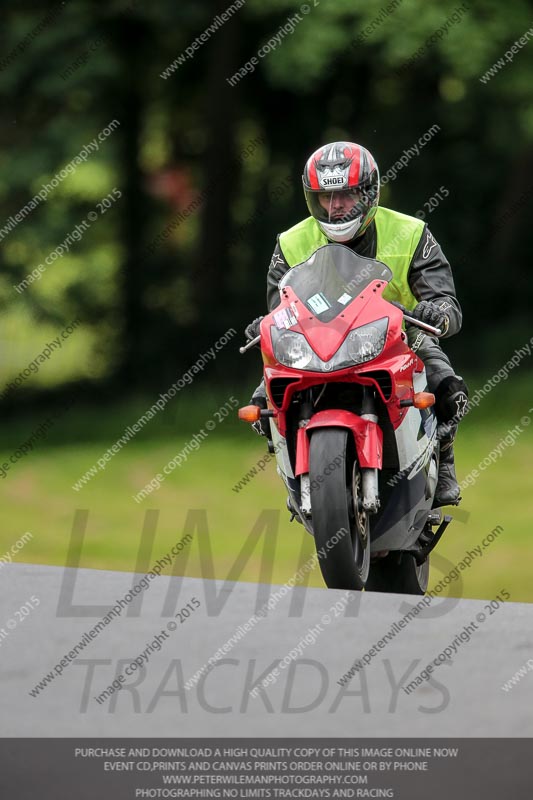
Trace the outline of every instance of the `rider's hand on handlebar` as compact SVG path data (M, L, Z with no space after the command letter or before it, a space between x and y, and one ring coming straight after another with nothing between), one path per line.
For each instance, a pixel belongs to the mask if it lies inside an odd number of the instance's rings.
M247 341L251 341L259 335L260 331L260 323L264 317L260 316L246 326L244 333Z
M447 332L449 325L449 318L445 312L440 308L438 304L431 301L420 301L411 314L413 317L427 324L441 329L443 335Z

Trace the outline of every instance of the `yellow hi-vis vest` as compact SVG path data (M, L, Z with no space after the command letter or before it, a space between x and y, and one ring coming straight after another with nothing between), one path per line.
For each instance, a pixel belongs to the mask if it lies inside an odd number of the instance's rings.
M393 278L382 294L386 300L399 302L411 311L418 302L410 290L408 279L408 273L412 258L420 241L424 227L424 221L383 207L378 207L375 218L377 240L376 259L386 264L393 273ZM330 242L313 217L309 217L279 235L279 243L283 254L290 268L305 261L320 247Z

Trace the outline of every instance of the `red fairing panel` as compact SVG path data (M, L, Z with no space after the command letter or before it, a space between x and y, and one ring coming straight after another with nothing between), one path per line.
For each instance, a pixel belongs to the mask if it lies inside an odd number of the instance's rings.
M322 427L342 427L351 430L354 436L359 463L362 468L374 468L381 469L383 464L383 434L376 422L363 419L359 416L349 411L337 409L328 409L315 414L305 428L298 431L297 450L297 475L308 471L308 448L306 454L301 447L300 432L308 434L311 430Z
M296 461L295 476L307 473L309 470L309 439L306 433L306 428L299 428L297 432L296 449Z

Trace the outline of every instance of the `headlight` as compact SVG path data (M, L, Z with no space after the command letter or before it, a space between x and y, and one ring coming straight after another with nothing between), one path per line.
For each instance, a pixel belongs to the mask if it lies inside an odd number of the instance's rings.
M343 344L327 364L326 370L337 370L346 368L350 366L365 363L377 357L383 350L386 339L388 324L388 318L383 318L372 323L360 327L350 332Z
M379 355L383 349L385 341L386 331L386 326L369 324L351 332L346 339L346 345L349 356L355 363L362 363L371 360Z
M314 354L310 346L303 335L295 332L286 332L281 334L274 344L274 353L278 362L288 367L298 369L305 369L313 359Z
M290 368L321 372L329 372L343 369L370 361L378 356L382 351L385 344L388 326L388 318L386 317L371 323L360 327L350 332L341 346L328 362L322 361L312 349L304 335L293 331L281 331L272 325L271 330L274 354L278 362Z

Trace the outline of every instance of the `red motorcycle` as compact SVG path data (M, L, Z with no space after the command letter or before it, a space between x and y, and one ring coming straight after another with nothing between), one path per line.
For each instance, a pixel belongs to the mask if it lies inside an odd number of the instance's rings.
M279 284L281 304L261 321L260 335L241 349L241 353L260 342L268 404L267 410L250 405L239 410L239 417L251 423L263 416L270 417L269 450L276 453L278 472L288 489L288 508L314 537L322 575L329 588L425 594L429 573L429 555L452 518L431 510L437 482L439 452L433 394L428 393L424 364L409 347L402 325L404 319L437 336L442 332L409 316L405 308L384 299L382 294L394 275L384 263L359 256L343 244L328 244L318 249L308 260L288 271Z

